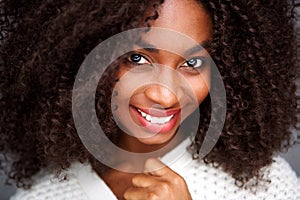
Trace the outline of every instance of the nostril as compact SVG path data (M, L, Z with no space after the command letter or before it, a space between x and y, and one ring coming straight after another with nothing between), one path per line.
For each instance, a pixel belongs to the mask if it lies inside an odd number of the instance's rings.
M171 108L178 105L178 99L175 93L169 89L163 86L157 85L153 86L149 86L145 91L145 95L149 100L153 102L154 106L158 108L159 109L164 109Z

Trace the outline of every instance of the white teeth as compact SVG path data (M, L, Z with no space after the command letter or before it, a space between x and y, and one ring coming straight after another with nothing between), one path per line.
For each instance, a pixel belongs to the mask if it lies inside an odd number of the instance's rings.
M166 117L166 121L170 121L174 115L170 115L172 116Z
M161 124L164 123L164 120L161 118L156 117L152 117L151 120L152 123L156 123L159 124L157 123Z
M140 112L143 117L146 117L147 115L147 114L141 111Z
M166 123L170 121L174 115L173 115L166 117L155 117L145 113L138 109L138 112L141 113L142 117L146 119L148 121L152 123L161 124L162 124Z
M146 115L146 120L151 121L151 116L150 115Z

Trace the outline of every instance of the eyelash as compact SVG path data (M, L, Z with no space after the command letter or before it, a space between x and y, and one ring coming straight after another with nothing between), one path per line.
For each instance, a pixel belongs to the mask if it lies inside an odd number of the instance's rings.
M194 69L201 69L205 64L205 59L201 57L195 57L193 58L192 58L186 61L182 66L182 67L186 67ZM196 60L196 64L195 65L199 64L201 65L197 67L191 66L187 63L190 61L193 61L191 60ZM197 62L202 62L200 63ZM185 65L186 64L188 65Z
M205 59L201 57L195 57L193 58L192 58L188 60L182 65L181 66L181 67L185 67L194 69L198 69L202 68L205 64ZM130 63L131 64L135 66L145 65L147 64L151 65L150 61L142 55L137 53L132 53L134 54L129 55L128 60ZM188 62L193 60L196 60L196 64L195 65L200 61L201 63L199 67L194 67L189 65ZM133 56L139 56L139 60L137 62L133 61ZM137 63L140 62L142 60L144 60L143 63Z
M151 64L147 58L146 59L143 55L136 53L131 54L128 58L128 61L131 62L129 63L135 66L145 65L146 64L150 64L151 66ZM140 62L140 60L136 62L134 60L133 62L133 58L132 60L133 56L139 56L141 60L142 59L143 59L147 62L143 63L137 63Z

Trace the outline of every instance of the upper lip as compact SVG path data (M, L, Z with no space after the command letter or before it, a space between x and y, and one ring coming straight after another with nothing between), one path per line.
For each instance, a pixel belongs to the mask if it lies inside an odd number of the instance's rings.
M175 114L179 112L180 112L181 109L180 108L164 110L163 109L149 108L137 108L136 106L136 109L141 110L143 112L152 116L159 117L167 117Z

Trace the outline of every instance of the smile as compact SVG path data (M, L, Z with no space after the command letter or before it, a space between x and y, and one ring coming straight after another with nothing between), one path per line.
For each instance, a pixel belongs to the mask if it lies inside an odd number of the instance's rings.
M180 113L181 109L171 110L150 109L146 109L136 108L136 106L133 110L138 119L142 126L148 130L148 131L156 133L160 132L161 133L170 131L172 129L176 126Z
M144 112L139 109L137 109L138 111L144 119L145 119L149 122L157 124L164 124L170 121L174 116L175 115L173 115L166 117L159 117L151 116L151 115Z

